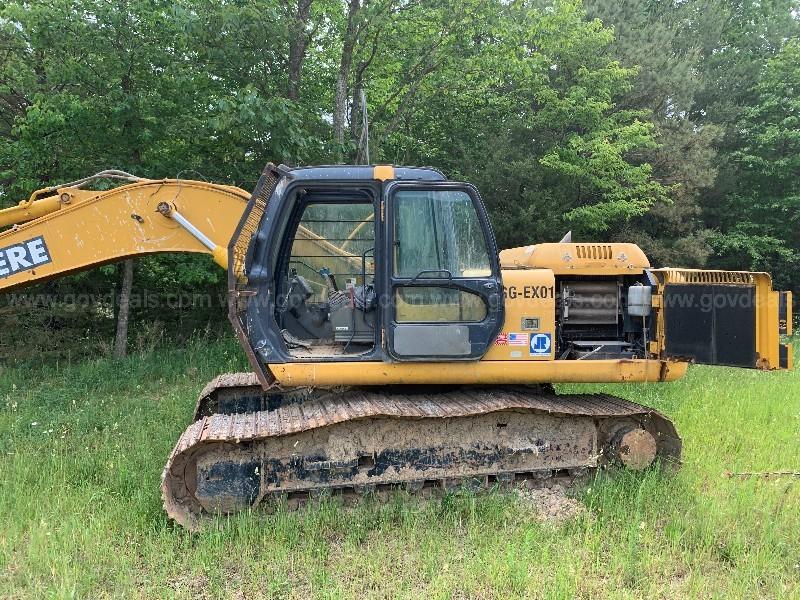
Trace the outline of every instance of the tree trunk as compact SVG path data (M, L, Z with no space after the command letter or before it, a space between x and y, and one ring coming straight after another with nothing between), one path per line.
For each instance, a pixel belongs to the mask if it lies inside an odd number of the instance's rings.
M313 34L307 30L313 0L297 0L296 9L290 12L289 21L289 46L288 77L287 98L295 102L299 100L303 65L308 45Z
M350 72L353 60L353 55L357 40L356 17L361 8L361 0L348 0L347 25L343 38L342 51L335 91L335 105L333 118L334 140L337 144L342 145L345 139L345 122L347 114L347 108Z
M351 138L354 143L358 144L360 140L361 128L361 102L362 82L357 79L356 80L353 85L353 99L350 112Z
M133 281L133 271L134 263L133 259L129 259L123 262L123 274L122 285L119 296L119 307L116 328L116 333L114 347L114 357L119 359L125 358L127 354L128 336L128 330L130 310L130 304Z
M341 66L337 80L334 119L334 139L336 143L340 145L344 143L345 133L345 121L347 109L347 104L348 90L347 81L349 74L349 67Z

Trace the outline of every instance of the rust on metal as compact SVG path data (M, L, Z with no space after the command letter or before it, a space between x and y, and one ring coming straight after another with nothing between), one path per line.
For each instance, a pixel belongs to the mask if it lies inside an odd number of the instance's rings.
M630 470L641 470L650 466L656 458L657 452L657 442L651 433L641 428L638 428L620 432L615 443L615 451L620 461Z

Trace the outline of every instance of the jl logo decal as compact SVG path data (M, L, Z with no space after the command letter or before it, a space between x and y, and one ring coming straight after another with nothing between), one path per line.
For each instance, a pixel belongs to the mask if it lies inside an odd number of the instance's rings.
M537 357L550 357L552 346L552 341L551 334L546 333L536 334L530 336L530 355Z

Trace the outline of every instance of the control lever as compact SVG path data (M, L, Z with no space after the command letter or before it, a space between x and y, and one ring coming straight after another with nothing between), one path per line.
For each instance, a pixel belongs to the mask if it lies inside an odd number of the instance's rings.
M327 267L323 267L319 272L319 273L324 279L329 290L332 291L340 291L336 282L335 275L331 273Z

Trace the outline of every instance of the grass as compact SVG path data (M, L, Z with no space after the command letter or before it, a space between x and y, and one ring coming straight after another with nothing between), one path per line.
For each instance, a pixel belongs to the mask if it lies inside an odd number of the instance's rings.
M172 525L162 512L159 490L160 472L172 445L188 422L199 387L218 372L245 368L239 349L228 343L193 344L183 349L157 351L146 357L134 356L119 364L105 359L71 365L41 366L29 363L3 368L0 380L0 598L209 597L391 597L481 598L800 597L800 478L726 478L724 472L800 470L800 374L694 367L683 381L660 385L567 386L560 391L603 390L658 408L674 419L684 439L684 467L672 477L652 472L597 480L580 495L588 510L585 516L562 525L542 523L516 498L499 493L449 496L426 502L397 495L387 503L369 502L349 510L327 501L299 513L238 515L201 534L190 534Z

